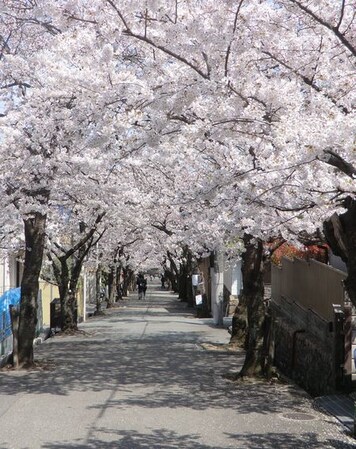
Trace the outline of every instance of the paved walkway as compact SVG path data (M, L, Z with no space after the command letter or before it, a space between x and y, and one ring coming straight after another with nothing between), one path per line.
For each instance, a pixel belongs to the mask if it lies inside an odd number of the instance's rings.
M256 383L247 382L237 385L223 379L222 374L239 370L244 354L228 351L221 345L228 342L229 336L226 330L215 328L209 319L199 319L170 293L161 291L158 285L150 285L146 301L137 301L135 297L121 302L119 308L109 310L105 316L92 318L80 326L84 334L62 337L57 335L36 348L36 357L46 369L29 372L0 372L0 449L200 449L247 449L356 448L356 442L347 436L346 430L335 418L319 411L306 393L293 385Z

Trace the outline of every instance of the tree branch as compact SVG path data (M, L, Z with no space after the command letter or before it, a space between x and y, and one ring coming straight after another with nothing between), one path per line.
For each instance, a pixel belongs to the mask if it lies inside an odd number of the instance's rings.
M82 247L87 243L87 241L91 239L95 232L97 228L96 227L100 222L105 215L105 211L104 213L99 214L96 219L94 224L90 230L87 233L80 241L67 251L66 251L57 244L56 245L60 250L61 248L64 253L63 255L58 258L61 260L65 260L69 258L70 257Z
M343 20L345 9L345 0L342 0L341 11L339 20L336 26L336 28L338 31L340 27Z
M337 168L342 172L351 178L354 179L356 178L356 168L352 164L348 162L334 151L331 149L326 149L325 148L324 153L329 158L322 159L320 158L319 160Z
M224 70L225 77L229 76L228 75L228 70L229 58L231 53L231 49L233 40L232 38L229 43L228 47L226 51L226 55L225 59ZM237 10L235 14L235 16L233 28L233 35L235 34L237 27L237 21L240 10L244 1L245 0L240 0L240 2L237 8Z
M14 87L16 86L21 87L31 88L31 85L27 84L29 83L15 81L14 82L1 86L0 88L3 89Z
M350 52L354 56L356 56L356 49L350 41L346 38L344 34L341 33L339 29L341 22L343 18L344 4L344 0L343 0L342 5L342 10L338 24L335 27L318 16L306 6L303 5L300 1L296 0L288 0L295 5L304 12L315 21L324 27L332 31L335 35Z
M349 111L344 105L339 105L336 100L314 83L313 80L302 74L296 69L295 69L285 62L278 58L274 55L268 51L262 51L262 52L281 65L289 70L302 80L303 82L317 92L322 94L326 98L329 100L344 113L348 115Z
M152 224L152 228L153 227L163 232L169 236L171 236L175 233L172 231L168 230L165 224Z
M121 20L125 28L124 33L125 34L136 39L146 43L146 44L160 50L164 53L170 56L186 65L192 69L197 73L204 79L210 79L210 75L209 71L205 73L195 65L191 62L187 60L184 56L180 55L165 47L155 42L146 36L138 34L132 31L120 10L114 3L112 0L106 0L113 8L116 12Z

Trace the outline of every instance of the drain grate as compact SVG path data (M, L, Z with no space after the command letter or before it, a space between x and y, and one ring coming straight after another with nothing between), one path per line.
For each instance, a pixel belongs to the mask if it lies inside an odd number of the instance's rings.
M314 420L316 417L313 415L305 413L295 412L290 412L282 415L282 417L286 419L303 421Z

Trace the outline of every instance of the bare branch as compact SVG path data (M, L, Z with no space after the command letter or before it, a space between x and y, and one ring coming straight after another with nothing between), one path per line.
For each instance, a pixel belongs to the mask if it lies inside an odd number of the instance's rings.
M326 159L319 159L319 160L337 168L342 172L353 179L355 179L356 177L356 168L350 163L346 161L339 155L334 151L331 149L325 149L324 154L329 157Z
M108 2L116 12L123 23L126 29L128 30L130 29L129 26L120 10L119 10L115 4L112 0L107 0L107 4Z
M191 123L192 125L195 121L194 119L190 119L183 115L184 114L178 115L175 114L171 111L167 113L167 118L171 120L180 121L190 125Z
M350 51L353 56L356 56L356 47L346 38L344 34L340 32L339 27L340 27L343 15L344 3L343 0L342 11L339 22L336 27L327 22L317 15L306 6L301 3L300 1L296 0L288 0L299 8L315 21L326 28L333 32L334 34L346 48Z
M226 51L225 64L224 63L225 68L224 72L226 78L228 75L228 69L229 59L231 52L231 48L233 40L232 38L229 43L228 47ZM235 16L233 28L233 35L235 34L237 27L237 21L240 10L244 1L245 0L240 0L239 4L236 11Z
M186 59L184 56L180 55L169 49L155 42L146 36L138 34L132 31L120 10L114 3L112 0L105 0L114 8L125 27L124 34L146 43L147 44L152 47L160 50L164 53L170 56L186 65L192 69L197 73L204 79L210 79L210 73L205 73L194 64Z
M31 84L30 86L29 84L24 82L14 81L14 82L1 86L0 89L4 89L8 88L15 87L15 86L23 88L23 87L27 88L31 88Z
M174 19L171 19L167 13L166 16L171 23L176 24L177 24L178 18L178 0L175 0L175 6Z
M146 43L151 46L162 51L170 56L186 65L192 69L197 73L204 79L210 79L210 73L205 73L196 66L192 62L188 61L185 57L178 54L163 46L156 43L150 39L144 36L135 33L128 29L123 32L127 35L135 38Z
M95 26L98 22L94 20L86 19L82 18L72 15L68 15L67 18L72 20L81 22L86 23L95 24Z
M65 252L65 254L58 259L67 259L72 256L72 255L86 244L93 236L97 228L96 226L97 226L105 215L105 211L104 213L99 214L96 219L94 224L92 227L82 239L75 245L72 248Z
M250 103L246 97L241 94L241 93L237 91L231 82L230 80L228 83L228 88L235 94L244 102L244 106L246 107L249 106Z
M0 38L2 46L2 47L0 51L0 59L2 59L3 55L10 52L10 48L8 44L9 41L11 37L12 33L10 30L9 34L5 40L1 35Z
M285 62L268 51L261 52L265 54L289 70L300 78L301 78L304 83L309 86L317 92L322 94L323 96L329 100L344 113L348 115L349 111L345 106L341 105L338 104L336 100L314 83L313 80L302 74L296 69L295 69Z
M55 35L60 34L61 30L50 22L48 22L42 21L34 17L20 17L13 14L11 14L7 12L2 12L3 15L10 17L15 20L22 23L39 25L40 26L46 29L50 34Z
M211 67L209 63L207 54L204 52L202 52L203 57L205 61L206 65L208 78L210 78L211 72Z
M169 236L172 236L174 233L168 229L167 230L166 224L154 224L153 222L152 227L153 227L163 232Z
M339 20L336 26L336 28L338 31L340 27L343 20L345 9L345 0L342 0L342 2L340 16Z

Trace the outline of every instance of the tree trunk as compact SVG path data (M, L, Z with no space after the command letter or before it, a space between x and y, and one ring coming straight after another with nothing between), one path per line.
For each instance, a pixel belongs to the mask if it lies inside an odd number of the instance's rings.
M127 297L128 295L128 289L130 281L129 270L128 268L124 267L122 267L122 274L123 278L122 287L122 295L123 297Z
M64 332L73 332L78 330L77 323L77 304L76 299L77 285L79 280L78 269L80 274L81 265L71 270L68 266L68 259L64 256L58 259L57 263L53 263L53 269L59 291L61 310L61 330Z
M62 322L62 331L67 333L71 332L75 332L78 330L77 321L77 307L76 290L71 289L67 289L67 291L63 299Z
M247 349L247 335L248 323L247 300L245 296L241 293L239 299L239 303L236 308L233 315L232 320L232 327L230 343L235 344L242 348Z
M100 315L103 314L103 313L101 305L102 298L101 291L101 265L99 264L96 271L96 309L94 314L96 315Z
M39 288L39 278L41 270L45 240L46 220L46 216L37 212L30 218L24 219L25 245L26 243L24 268L21 286L21 297L18 336L18 368L33 366L33 342L35 337L37 320L37 304Z
M115 300L116 302L117 282L117 270L116 265L112 265L109 272L108 279L108 293L107 304L107 308L109 308L113 307Z
M264 293L263 270L264 266L263 259L263 242L259 239L254 239L249 235L244 235L244 241L246 249L242 256L243 295L247 310L246 354L244 364L240 373L240 377L265 374L266 366L266 358L264 341L265 333L265 320L266 308L264 302Z
M123 285L121 281L122 271L122 267L120 266L118 266L116 270L117 285L116 288L117 299L120 300L123 298Z
M186 246L183 250L182 260L180 264L179 277L179 283L178 281L179 289L179 296L181 300L188 303L188 305L193 306L195 305L193 294L192 281L192 276L193 272L196 267L193 261L193 256L189 248Z
M135 282L135 278L134 273L130 268L126 267L122 267L123 282L122 283L122 296L126 297L128 294L129 290L134 291L136 285Z
M172 290L176 293L179 293L179 271L177 266L173 258L171 253L167 250L167 256L170 263L171 270L167 271L166 272L167 276L170 282Z
M62 331L67 332L73 332L78 330L78 326L77 322L78 316L77 293L79 280L84 260L89 251L101 238L103 233L94 241L94 233L104 214L99 214L96 219L95 225L86 231L86 226L84 222L79 222L79 227L81 239L68 250L61 246L62 255L58 255L55 251L47 255L52 262L53 269L59 289L61 307Z
M334 254L342 258L346 265L347 266L348 274L344 284L352 304L356 307L356 201L348 197L345 201L344 205L347 210L345 213L339 215L335 214L328 220L324 222L324 233L328 243Z

